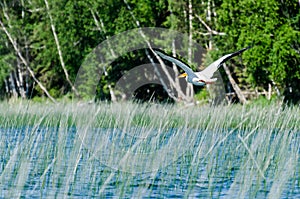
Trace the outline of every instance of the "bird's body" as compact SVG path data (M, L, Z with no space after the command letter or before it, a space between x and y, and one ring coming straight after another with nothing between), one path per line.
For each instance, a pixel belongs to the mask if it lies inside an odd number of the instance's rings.
M186 64L180 60L176 58L170 56L159 51L155 51L160 57L174 63L185 71L186 72L182 74L178 77L185 77L187 82L191 83L197 86L204 86L204 85L213 83L218 79L216 78L212 78L213 75L224 62L235 56L240 54L244 51L250 48L251 47L247 47L236 52L225 55L214 62L204 69L203 71L199 72L195 72Z

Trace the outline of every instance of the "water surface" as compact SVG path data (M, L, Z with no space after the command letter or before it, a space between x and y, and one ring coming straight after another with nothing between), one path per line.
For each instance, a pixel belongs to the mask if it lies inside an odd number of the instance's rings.
M135 197L156 198L264 198L268 197L291 198L300 198L300 189L299 132L291 131L269 130L253 132L221 129L214 132L196 129L151 129L136 127L130 127L122 129L100 128L95 129L71 128L56 128L24 127L20 128L0 129L0 197L14 198L19 196L26 198L64 197L79 198L93 197L114 198L131 198Z

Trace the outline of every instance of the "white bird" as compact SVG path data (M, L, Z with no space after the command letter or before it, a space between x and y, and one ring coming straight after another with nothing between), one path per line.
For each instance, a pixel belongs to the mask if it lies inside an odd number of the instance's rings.
M213 83L218 79L216 78L212 78L213 75L224 62L230 59L235 56L252 47L246 47L236 52L229 54L225 55L212 63L202 71L200 72L195 72L186 64L180 60L176 58L170 56L159 51L155 50L154 51L162 58L171 62L175 64L181 68L186 72L182 74L178 77L185 77L187 82L191 83L197 86L204 86L204 85Z

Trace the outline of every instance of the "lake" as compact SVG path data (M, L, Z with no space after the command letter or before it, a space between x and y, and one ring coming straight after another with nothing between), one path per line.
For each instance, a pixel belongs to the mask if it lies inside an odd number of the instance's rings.
M202 198L300 198L300 162L299 158L300 138L300 131L277 129L219 129L215 130L180 128L151 128L135 126L129 126L122 128L88 128L75 126L66 128L62 126L52 127L42 127L37 125L15 128L0 128L0 198L7 198L54 198L88 198Z

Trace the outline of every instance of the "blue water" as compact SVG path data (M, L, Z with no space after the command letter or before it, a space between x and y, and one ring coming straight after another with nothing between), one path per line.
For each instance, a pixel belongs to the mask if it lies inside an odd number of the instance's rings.
M228 134L229 130L215 133L198 130L187 130L169 129L163 132L153 129L143 137L148 129L129 128L127 133L120 129L94 129L92 136L88 133L85 138L88 142L78 139L80 130L75 128L41 128L26 127L22 128L0 129L0 198L43 198L48 197L95 198L183 198L239 198L243 196L249 198L265 198L270 196L273 184L281 183L281 179L276 178L277 172L286 172L278 168L285 162L278 162L275 156L269 159L270 163L264 174L267 179L263 179L254 165L247 152L237 137L238 133L243 136L243 132L236 132ZM300 198L300 159L293 161L292 173L280 188L280 198ZM138 157L140 151L144 151L144 156L141 161L133 164L125 163L136 168L122 168L122 159L128 150L132 150L130 158ZM299 133L290 136L287 156L291 154L299 153ZM263 150L272 150L272 144L280 134L275 131L267 135L271 139L265 143L271 145ZM167 156L157 153L153 154L158 158L154 160L150 150L156 144L155 151L161 151L165 147L170 150ZM176 138L176 133L181 132L187 133L180 136L181 140ZM255 134L246 141L249 145L255 138ZM266 151L257 150L257 155ZM109 158L115 154L118 158ZM218 142L223 138L227 136L222 142ZM171 142L176 142L174 147ZM147 161L147 156L152 158ZM168 163L163 161L168 158ZM176 149L176 147L185 149ZM102 146L98 148L94 146Z

